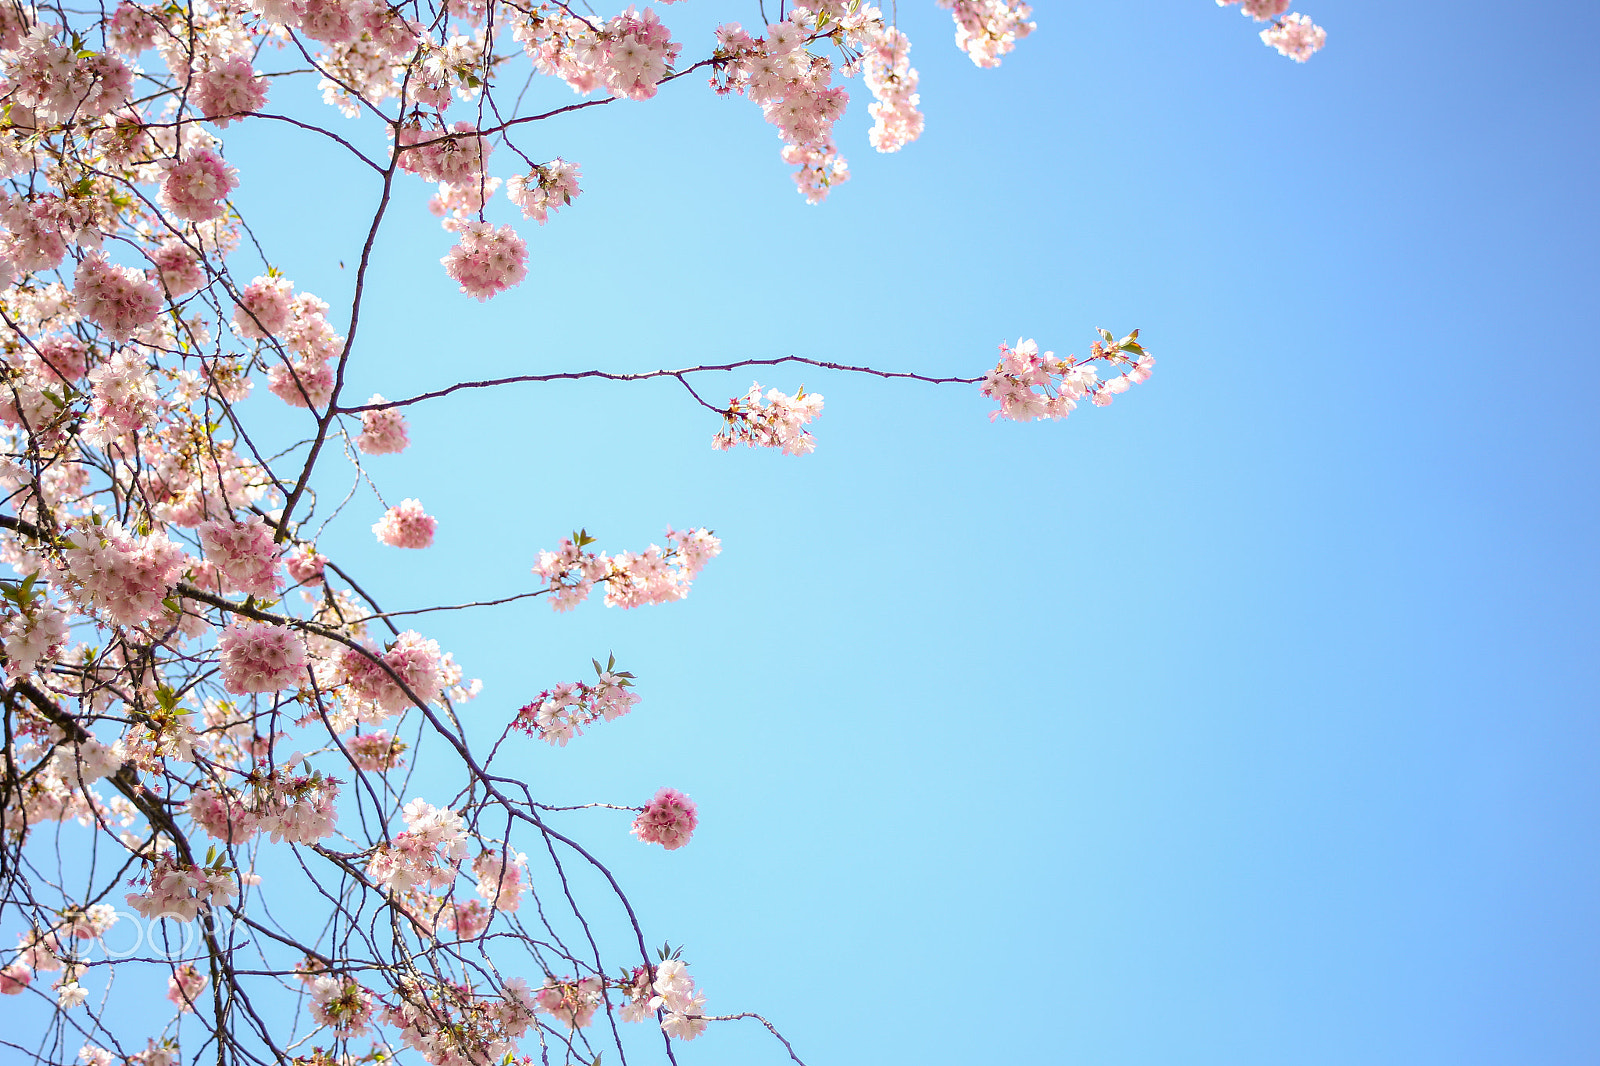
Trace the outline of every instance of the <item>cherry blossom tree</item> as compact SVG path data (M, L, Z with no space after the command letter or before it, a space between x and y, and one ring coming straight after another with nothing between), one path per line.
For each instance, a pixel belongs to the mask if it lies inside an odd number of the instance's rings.
M716 372L781 375L795 367L979 389L1005 420L1063 419L1084 401L1100 407L1150 376L1154 362L1137 333L1097 332L1084 355L1057 356L1028 339L1004 345L993 368L958 379L789 356L623 374L600 368L458 382L399 400L349 395L363 315L382 314L368 287L374 244L404 180L433 185L432 208L456 244L439 264L464 294L488 301L526 278L526 236L485 216L497 194L541 226L582 196L581 163L528 155L518 139L552 116L694 87L749 100L775 128L800 195L819 204L850 175L834 134L855 75L871 98L869 146L894 153L923 131L910 42L883 10L855 0L751 8L706 41L677 41L653 8L604 16L554 0L433 0L392 5L374 0L122 0L112 9L0 6L0 317L4 328L0 548L16 576L0 583L6 749L0 773L0 932L0 992L16 1003L0 1038L17 1061L139 1064L423 1061L441 1066L525 1061L598 1063L606 1048L667 1057L714 1022L751 1019L800 1056L762 1014L713 1012L684 959L638 919L623 886L506 763L518 744L569 745L640 704L634 676L611 658L501 710L494 744L470 745L457 710L481 688L424 629L427 610L389 612L359 584L363 560L329 558L318 546L330 523L358 520L316 494L314 474L345 463L355 484L370 482L365 457L405 452L410 408L464 390L575 378L675 380L712 423L711 444L810 453L823 396L757 385L719 406L697 381ZM283 274L229 196L265 176L230 166L223 137L282 123L337 145L350 166L380 179L349 297L336 309ZM628 609L680 600L722 547L710 529L666 529L659 545L607 546L584 530L529 556L530 590L434 610L542 597L559 613L603 590L604 604ZM952 13L956 43L980 67L996 67L1035 27L1019 0L937 0ZM637 805L610 804L642 845L689 845L700 818L693 799L668 786ZM1281 0L1242 0L1269 46L1303 62L1325 35ZM166 986L171 1013L134 1032L110 1021L114 974ZM370 526L381 549L429 549L438 524L418 499L402 499ZM298 444L270 454L241 404L259 384L300 423ZM410 754L424 740L453 759L457 792L421 796L410 790ZM515 88L531 76L564 80L576 100L551 112L522 112ZM320 89L321 111L278 106L295 81ZM384 152L361 148L346 123L382 130ZM582 898L577 871L605 886L605 900Z

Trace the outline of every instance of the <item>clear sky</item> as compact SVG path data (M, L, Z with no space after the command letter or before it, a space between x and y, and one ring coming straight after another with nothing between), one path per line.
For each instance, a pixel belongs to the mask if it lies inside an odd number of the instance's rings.
M697 800L703 823L690 847L671 853L635 844L620 813L580 812L564 822L618 870L655 940L682 943L712 1009L765 1011L810 1064L1078 1062L1100 1066L1405 1066L1600 1062L1596 561L1596 9L1465 2L1433 7L1315 0L1329 46L1302 68L1261 46L1249 21L1202 0L1035 5L1039 29L997 70L979 70L952 46L947 12L910 0L898 10L921 75L927 134L894 157L868 148L861 86L838 133L855 175L820 209L796 196L759 109L685 78L647 105L624 102L551 121L522 139L532 154L580 162L584 195L530 238L530 279L484 306L459 295L436 261L450 246L410 178L381 240L352 390L398 397L465 377L587 368L630 370L789 354L936 374L981 374L1003 338L1083 353L1096 328L1139 329L1160 362L1151 383L1061 423L991 425L976 388L895 384L779 369L761 383L826 396L813 457L710 450L716 420L673 385L541 385L462 395L414 410L410 452L371 463L390 501L416 495L441 522L435 548L403 556L371 544L377 502L358 496L339 548L392 606L414 606L532 589L534 553L583 525L609 550L641 548L672 526L710 525L725 544L686 602L625 613L593 603L558 617L540 600L426 625L487 687L463 716L488 735L540 688L581 677L610 650L639 678L639 709L558 751L523 741L517 763L545 801L640 803L669 783ZM292 130L227 133L244 212L296 284L341 303L373 183ZM783 1062L782 1048L744 1021L682 1048L683 1064ZM697 0L664 13L692 57L727 18L758 24L755 4ZM719 400L751 384L732 374L707 386ZM557 106L572 96L555 82L530 91Z

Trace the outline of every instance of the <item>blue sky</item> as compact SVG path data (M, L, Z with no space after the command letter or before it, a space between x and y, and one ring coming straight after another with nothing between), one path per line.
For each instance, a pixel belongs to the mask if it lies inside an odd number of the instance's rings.
M352 391L403 396L464 377L591 368L633 370L789 354L936 374L981 374L1003 338L1082 353L1098 326L1141 334L1160 362L1151 383L1060 424L991 425L978 391L778 370L761 383L826 396L815 456L712 452L715 420L668 384L521 386L454 397L414 411L410 452L371 463L390 501L417 495L442 524L435 548L402 557L373 547L362 497L334 547L395 607L531 589L534 554L583 525L609 550L644 547L669 524L712 526L725 544L686 602L626 613L591 604L559 617L538 600L426 626L487 687L462 714L487 736L537 690L581 676L610 650L639 677L639 709L558 751L524 742L516 763L546 801L639 803L667 783L696 798L703 824L690 847L670 854L633 843L622 815L580 811L566 823L618 871L655 940L682 943L713 1009L764 1011L810 1063L1057 1061L1105 1066L1599 1062L1595 500L1596 68L1587 51L1600 19L1584 4L1554 12L1472 1L1435 9L1316 0L1329 47L1302 68L1260 46L1249 21L1199 0L1121 3L1035 6L1039 28L998 70L980 71L951 46L948 16L929 3L901 5L929 123L924 139L892 157L870 151L860 90L838 132L855 176L818 209L796 195L757 107L692 84L542 124L522 139L531 155L579 161L585 194L530 238L530 279L486 306L459 296L436 262L450 245L409 179L380 244ZM337 306L347 292L371 182L289 130L227 132L244 183L237 201L287 273ZM747 1022L715 1029L679 1056L701 1066L783 1061L782 1049ZM693 56L726 18L758 23L755 7L696 1L666 16ZM708 383L718 399L748 387L749 374Z

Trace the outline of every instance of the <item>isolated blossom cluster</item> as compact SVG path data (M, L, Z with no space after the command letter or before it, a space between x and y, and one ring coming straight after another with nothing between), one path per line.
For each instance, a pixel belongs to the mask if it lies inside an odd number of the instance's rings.
M940 6L951 10L956 26L956 44L980 67L998 67L1002 56L1013 49L1017 41L1030 35L1037 25L1029 19L1032 13L1029 5L1018 0L937 0Z
M1139 342L1137 330L1120 340L1113 340L1110 332L1100 329L1101 339L1093 343L1090 356L1058 358L1051 352L1041 353L1033 339L1021 340L1014 348L1002 343L1000 362L983 377L982 394L998 401L1001 406L990 417L1019 421L1066 418L1083 398L1097 406L1108 406L1118 394L1149 379L1155 360ZM1126 368L1119 374L1102 378L1102 369Z
M1326 44L1326 31L1312 22L1310 18L1301 14L1286 14L1292 0L1216 0L1219 6L1241 5L1241 13L1258 22L1273 22L1271 26L1259 32L1262 41L1283 55L1303 64Z
M524 732L554 746L564 747L570 740L581 735L585 727L601 720L610 721L629 713L640 699L632 689L634 678L630 672L616 670L613 656L603 668L597 659L594 664L597 677L594 683L580 682L561 683L539 693L518 711L514 725Z
M658 844L669 850L676 850L687 843L698 824L696 805L685 794L663 786L635 819L631 832L643 842Z
M667 528L668 549L652 544L644 552L597 553L586 550L595 541L583 530L561 541L556 551L540 551L533 572L544 581L554 610L567 611L587 599L596 584L606 584L605 605L628 608L683 599L705 564L721 552L721 542L706 528L680 532Z
M821 414L824 398L819 394L807 393L803 386L792 397L772 388L763 397L759 383L753 383L745 396L732 398L724 410L724 427L713 437L713 448L728 450L741 443L753 447L775 447L790 455L810 454L815 448L815 438L804 427Z
M849 179L848 165L834 143L832 128L845 111L849 93L832 82L835 73L850 75L864 68L866 86L876 101L868 109L875 122L868 140L880 152L894 152L919 136L925 122L919 110L918 73L909 66L909 40L889 23L880 9L867 4L847 4L834 0L818 0L814 4L794 8L787 19L753 35L736 22L718 27L713 88L720 94L741 94L760 106L767 121L776 127L784 144L781 157L796 168L794 179L801 193L812 203L822 202L833 187ZM828 43L841 49L847 61L839 67L823 51Z

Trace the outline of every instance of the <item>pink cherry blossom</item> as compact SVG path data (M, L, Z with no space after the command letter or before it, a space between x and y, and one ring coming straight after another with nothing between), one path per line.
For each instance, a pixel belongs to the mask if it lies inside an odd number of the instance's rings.
M343 648L338 659L339 672L353 699L372 703L388 714L397 712L410 704L411 699L397 681L396 677L424 703L430 703L440 698L448 684L446 656L442 656L437 642L424 638L413 630L403 631L385 650Z
M292 407L309 408L324 408L331 400L334 383L333 369L325 360L311 358L301 358L287 364L280 363L271 367L267 374L269 391Z
M412 497L390 508L372 528L380 543L399 548L416 549L427 548L432 544L438 521L424 512L419 501Z
M662 787L634 821L631 832L643 842L659 844L668 850L676 850L688 842L698 823L695 805L687 796L673 789Z
M732 398L724 412L725 427L713 438L713 447L726 451L741 442L751 447L775 447L790 455L810 454L815 448L815 439L803 427L819 416L823 408L823 396L815 393L808 394L802 386L794 396L788 396L776 389L769 390L763 399L759 383L753 383L744 398Z
M218 642L224 688L237 694L280 691L304 683L307 660L304 641L287 627L265 622L240 621L224 630Z
M240 299L233 316L234 327L245 339L264 339L270 335L283 333L292 318L292 283L286 278L279 276L262 276L256 278L240 292Z
M668 527L667 538L672 547L664 551L654 544L641 553L623 552L613 556L583 550L593 540L581 532L573 538L563 539L557 552L541 551L533 571L545 581L551 593L552 608L557 611L569 610L588 597L596 583L606 583L605 605L628 608L682 599L687 595L693 579L709 559L720 553L720 541L705 528L679 533Z
M282 584L278 571L277 547L273 530L260 516L251 516L242 522L225 519L200 524L197 531L206 559L216 565L223 576L227 589L263 599L275 599Z
M210 979L190 963L185 963L176 969L168 981L167 999L178 1007L180 1013L194 1013L194 1005Z
M58 334L41 339L37 344L37 357L42 371L50 377L58 381L75 381L81 379L88 370L88 348L81 340L70 334Z
M514 725L528 734L556 746L564 746L576 736L581 735L584 727L602 719L609 721L627 714L640 699L631 689L633 674L613 672L610 668L602 669L596 660L597 681L593 685L583 682L558 684L554 688L541 692L519 710Z
M19 962L14 962L0 969L0 995L17 995L24 991L31 983L33 974L30 968Z
M990 416L1019 421L1065 418L1084 397L1097 406L1109 406L1114 396L1149 378L1155 361L1138 341L1138 330L1117 341L1108 331L1100 330L1101 339L1094 342L1089 357L1059 359L1051 352L1041 353L1032 339L1020 341L1014 349L1002 343L1000 361L983 379L982 394L997 400L1002 406ZM1126 373L1105 381L1099 377L1099 366L1130 368Z
M136 56L153 45L157 35L161 30L161 23L146 10L127 0L121 0L108 23L108 38L113 48L131 56Z
M197 917L201 908L225 904L238 894L230 871L218 869L205 869L177 862L168 854L151 863L143 879L148 887L142 892L129 894L125 897L130 906L148 919L169 918L179 921L192 921Z
M918 109L920 98L917 93L918 73L909 64L910 40L897 29L885 27L880 31L866 36L863 45L864 82L877 100L867 108L875 121L868 140L879 152L894 152L919 137L924 127L924 117Z
M704 1032L708 1024L704 1012L705 996L696 989L694 981L681 960L668 958L658 966L652 988L655 994L649 1001L649 1009L662 1011L662 1029L671 1039L692 1040Z
M206 275L199 259L189 247L177 240L164 241L151 255L154 279L158 281L171 297L180 297L199 290L206 284Z
M48 603L41 603L6 619L0 629L6 659L5 672L7 677L15 678L30 672L39 666L41 662L56 658L70 636L68 616L64 611Z
M356 447L365 454L400 454L408 445L407 423L398 407L362 412L363 431L356 439ZM368 404L380 404L385 402L381 395L375 394L369 399Z
M140 273L129 268L113 265L99 252L85 256L76 269L74 293L78 307L84 317L102 327L111 340L127 340L142 328L154 322L161 311L163 304L154 286Z
M161 203L180 218L195 221L203 221L220 217L226 209L225 199L238 185L237 171L210 149L200 148L192 151L184 158L169 165L160 190Z
M1029 18L1032 13L1029 5L1018 0L937 0L940 6L951 10L956 26L956 42L980 68L999 66L1002 56L1014 48L1017 41L1029 35L1037 27Z
M190 818L213 838L231 843L242 842L260 830L260 814L240 796L228 789L200 788L191 792L185 808Z
M457 122L449 131L429 129L413 124L404 125L400 129L397 145L400 167L432 182L441 182L459 186L477 184L484 172L493 145L468 122Z
M159 394L157 384L145 359L133 350L122 349L88 373L92 399L85 434L94 443L124 445L135 435L152 427L166 410L167 405Z
M599 978L589 977L578 979L548 977L543 988L535 993L535 1009L550 1015L572 1030L589 1027L602 1002L603 983Z
M1258 21L1265 21L1274 20L1288 9L1291 0L1243 0L1241 10L1243 14ZM1242 0L1217 0L1219 6L1228 6L1235 3L1240 3Z
M311 981L311 1013L318 1024L329 1026L341 1038L359 1037L367 1032L369 1020L374 1008L374 1000L370 992L353 979L321 975Z
M483 301L520 283L526 275L527 245L509 225L494 226L486 222L466 222L461 225L458 243L441 261L450 277L459 283L462 292Z
M610 20L605 29L606 46L602 77L613 95L640 101L656 95L656 86L668 72L681 50L681 46L671 42L668 32L648 6L641 14L631 5L626 11Z
M1274 48L1281 54L1303 64L1326 43L1326 31L1312 22L1306 15L1290 14L1273 26L1260 32L1263 42Z
M162 604L178 575L191 560L180 548L159 531L143 537L129 533L115 521L98 525L86 523L74 532L75 546L61 552L68 576L76 583L78 595L105 613L112 622L129 626L154 619L164 609Z
M290 553L284 561L290 579L298 585L309 588L323 584L323 573L327 558L309 546L304 546Z
M547 221L549 213L569 204L581 193L579 182L581 171L579 165L558 158L550 163L536 167L526 175L516 175L507 180L507 198L521 209L525 217L536 220L542 225Z
M485 851L472 861L472 872L477 881L477 893L496 910L509 913L519 910L526 872L526 856L509 849L505 851Z
M262 110L267 94L267 80L256 75L248 58L241 55L233 55L220 60L198 76L192 90L191 98L199 112L219 127L224 127L245 113Z
M344 743L356 767L371 772L386 772L404 765L401 756L408 746L391 735L386 729L355 736Z
M73 227L64 202L60 197L47 195L28 199L16 199L6 195L0 197L0 218L8 232L0 237L0 252L11 264L16 273L25 274L55 269L65 257Z
M436 808L420 799L413 799L406 804L403 812L407 830L375 849L366 869L367 878L391 892L400 893L422 886L437 888L453 883L457 875L457 867L467 856L463 823L460 814L448 809Z

